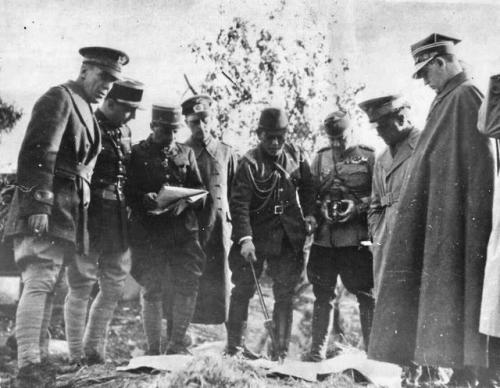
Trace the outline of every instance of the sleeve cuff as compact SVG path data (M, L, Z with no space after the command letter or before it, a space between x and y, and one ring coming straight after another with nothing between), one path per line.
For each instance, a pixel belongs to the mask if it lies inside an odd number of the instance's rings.
M251 240L250 241L252 240L252 236L245 236L243 237L238 240L238 244L240 244L247 240Z

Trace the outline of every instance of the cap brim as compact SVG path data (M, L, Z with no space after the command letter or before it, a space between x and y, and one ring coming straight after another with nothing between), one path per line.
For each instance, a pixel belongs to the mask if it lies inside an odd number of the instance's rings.
M140 105L140 102L131 102L126 100L120 99L113 99L116 101L120 103L136 109L141 110L145 110L145 108Z
M123 80L123 76L122 76L121 72L118 71L114 69L112 69L108 67L97 64L94 65L98 67L108 74L115 78L115 81L119 81Z
M432 61L435 57L431 57L421 62L415 66L414 72L411 78L418 79L422 77L419 75L419 73L428 63Z

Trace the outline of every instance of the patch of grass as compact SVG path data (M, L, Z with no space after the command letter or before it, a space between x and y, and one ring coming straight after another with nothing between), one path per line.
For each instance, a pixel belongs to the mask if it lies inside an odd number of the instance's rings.
M220 356L205 356L203 357L195 358L185 369L170 376L162 376L157 383L159 387L165 386L176 388L212 387L257 388L263 388L269 386L260 371L253 368L244 361Z

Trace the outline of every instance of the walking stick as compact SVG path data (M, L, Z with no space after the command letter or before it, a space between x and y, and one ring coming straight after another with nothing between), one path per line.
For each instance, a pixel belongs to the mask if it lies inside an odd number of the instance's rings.
M273 321L270 319L268 311L265 303L260 284L257 278L254 266L252 260L249 261L256 288L258 293L259 299L265 320L264 325L271 339L272 345L275 352L279 351L278 350L278 345L277 341L275 337Z

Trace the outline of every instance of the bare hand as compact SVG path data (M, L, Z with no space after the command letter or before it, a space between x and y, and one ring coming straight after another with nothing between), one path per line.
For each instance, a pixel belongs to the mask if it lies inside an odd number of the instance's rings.
M28 217L28 225L31 232L36 236L40 236L45 233L48 232L49 223L49 219L47 214L34 214Z
M353 200L348 199L344 199L340 201L343 203L348 205L345 211L341 212L338 213L339 217L338 222L340 223L344 223L349 221L353 219L358 214L356 205L355 204Z
M329 200L323 200L321 204L320 212L324 219L329 223L333 223L333 219L330 217L329 213L329 209L331 201Z
M257 258L255 252L255 247L251 239L247 239L242 242L241 247L241 254L247 262L256 262Z
M310 215L305 217L306 229L308 235L309 235L313 234L316 230L318 226L318 224L315 217L312 215Z
M144 207L148 210L152 210L157 208L158 206L156 199L157 199L157 193L151 192L144 195L143 200Z

